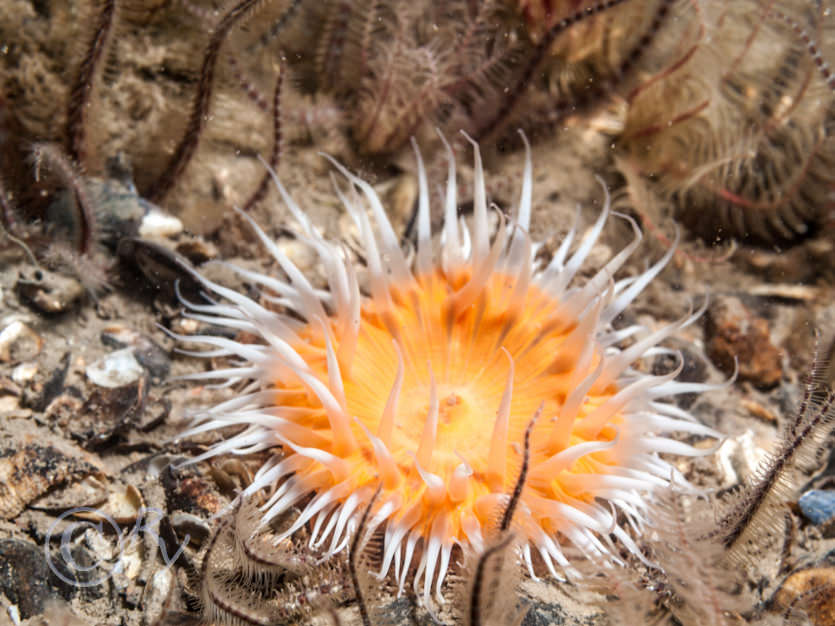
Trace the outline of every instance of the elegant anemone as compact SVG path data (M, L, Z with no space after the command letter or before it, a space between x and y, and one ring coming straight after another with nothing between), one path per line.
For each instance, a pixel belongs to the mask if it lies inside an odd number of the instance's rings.
M210 304L185 303L191 317L240 334L238 341L225 335L174 336L208 346L199 356L232 358L228 368L185 376L245 387L240 394L197 414L186 436L236 425L242 428L192 461L229 453L273 452L241 497L264 491L263 522L293 512L280 540L308 527L311 549L328 558L344 549L373 498L368 527L382 534L379 578L392 574L401 593L409 574L427 602L433 592L438 601L455 545L466 551L483 550L510 499L523 462L527 470L512 525L531 576L539 559L555 578L574 573L569 556L577 553L612 564L624 548L643 559L633 538L645 522L649 493L681 477L661 454L694 455L705 453L664 434L719 437L665 397L708 387L674 380L682 366L663 375L649 375L636 366L644 358L673 352L657 345L699 316L691 313L677 322L654 329L612 323L670 260L672 250L641 273L615 281L613 276L640 244L641 232L633 220L620 214L634 230L634 240L587 279L577 276L610 215L608 193L601 214L578 242L576 223L551 258L542 262L530 237L532 170L530 149L525 138L526 157L518 210L509 218L497 210L492 230L481 160L475 141L473 215L469 223L458 215L455 161L447 141L448 177L443 198L444 223L438 241L433 240L428 182L420 154L415 146L419 184L416 250L404 252L373 187L330 159L349 185L335 190L358 229L365 259L355 262L344 245L324 238L274 175L276 187L297 224L296 237L314 250L327 281L326 289L313 284L288 257L248 216L241 214L282 269L282 278L237 268L238 275L258 288L258 296L248 296L199 276ZM531 427L531 445L523 449L526 429Z

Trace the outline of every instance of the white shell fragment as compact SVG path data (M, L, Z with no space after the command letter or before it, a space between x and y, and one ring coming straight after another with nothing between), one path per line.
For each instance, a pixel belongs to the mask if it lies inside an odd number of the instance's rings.
M32 380L36 375L38 368L37 362L33 361L29 361L19 364L12 372L11 379L19 385L24 385Z
M160 209L156 207L152 207L142 219L140 224L138 233L141 238L158 238L173 237L180 234L183 230L183 224L179 219L164 212Z
M136 382L145 372L135 357L132 348L126 348L111 353L97 360L88 366L85 371L87 378L93 383L101 387L112 388L124 386Z
M35 358L40 352L43 346L43 340L35 331L21 321L16 319L0 330L0 362L14 362L27 361Z

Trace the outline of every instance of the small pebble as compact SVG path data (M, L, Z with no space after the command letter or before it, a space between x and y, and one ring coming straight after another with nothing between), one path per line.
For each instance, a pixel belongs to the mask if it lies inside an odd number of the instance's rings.
M112 388L121 387L135 382L143 375L144 371L142 367L135 358L132 348L126 348L106 355L88 366L85 371L88 379L99 387Z
M80 282L74 278L40 268L25 272L21 271L16 288L22 299L33 308L42 313L49 314L57 314L67 311L84 294L84 289Z
M804 516L811 522L816 525L822 525L835 519L835 492L823 490L810 490L803 494L798 501L798 505Z
M717 296L708 310L705 326L706 348L707 354L717 367L728 376L738 369L738 380L749 381L758 389L770 389L779 383L782 377L782 355L771 339L769 322L752 311L744 304L741 298L733 296Z

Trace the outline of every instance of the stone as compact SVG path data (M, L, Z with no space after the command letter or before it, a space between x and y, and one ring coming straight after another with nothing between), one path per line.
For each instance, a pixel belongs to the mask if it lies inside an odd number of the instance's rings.
M827 567L815 567L807 569L796 571L787 578L775 597L775 606L783 611L790 608L795 611L804 612L813 626L832 626L835 622L835 568Z
M17 539L0 539L0 590L19 610L21 618L26 619L43 612L47 602L61 598L69 600L75 592L74 587L57 576L50 568L42 548L31 543Z
M63 313L70 309L84 295L84 289L81 283L74 278L41 268L37 268L26 272L22 272L15 287L21 298L33 308L41 313L52 315Z
M798 501L798 505L804 517L813 524L820 527L822 532L827 539L835 536L835 492L827 490L817 490L813 489L808 491L801 496Z
M735 359L739 369L738 377L739 381L750 381L756 388L769 389L777 385L782 377L781 352L771 341L769 325L767 320L754 314L737 296L719 296L709 309L705 328L707 354L717 367L730 376L734 372Z

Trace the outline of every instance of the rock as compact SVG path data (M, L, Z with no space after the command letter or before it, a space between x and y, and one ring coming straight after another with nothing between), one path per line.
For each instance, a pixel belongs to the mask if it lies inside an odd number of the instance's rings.
M15 539L0 540L0 590L13 604L17 605L21 617L25 619L42 613L49 601L61 598L68 600L76 591L71 583L60 579L50 567L42 548L31 543Z
M143 369L136 359L132 348L126 348L108 354L89 365L85 371L88 379L96 385L106 388L113 388L122 387L137 382L144 373Z
M835 537L835 492L827 490L817 490L813 489L803 494L798 501L798 505L805 518L815 525L821 527L822 532L826 538L830 538Z
M718 297L708 312L706 327L707 353L716 366L730 376L734 372L735 358L739 368L738 380L751 381L757 388L768 389L778 384L782 376L781 354L771 341L768 322L750 311L739 298L733 296Z
M795 572L787 578L775 597L775 605L783 611L789 608L806 613L811 624L815 626L832 626L835 622L835 568L825 567L816 567Z
M192 467L177 469L170 466L161 473L161 481L165 490L167 507L169 511L181 511L205 515L217 514L227 503L208 482Z
M21 272L16 287L21 299L41 313L50 314L62 313L68 310L80 299L84 292L82 284L76 279L40 268L35 268L26 273Z

